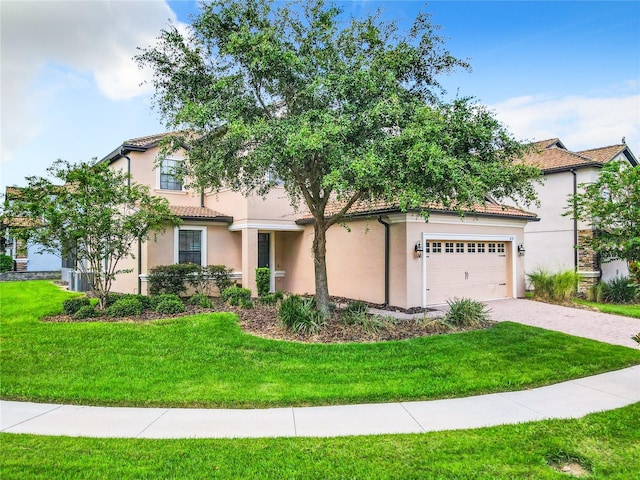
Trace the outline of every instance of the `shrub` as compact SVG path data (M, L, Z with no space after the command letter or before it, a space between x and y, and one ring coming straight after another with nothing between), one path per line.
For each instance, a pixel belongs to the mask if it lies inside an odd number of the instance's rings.
M112 305L117 301L121 299L124 295L120 293L109 293L106 298L106 307L108 307Z
M447 301L449 309L443 320L447 324L459 327L476 327L489 320L489 313L491 312L486 309L486 305L480 302L466 298L458 299Z
M276 304L278 301L278 297L274 294L269 294L259 298L259 301L264 304L271 305Z
M12 257L8 255L3 254L1 255L0 256L0 273L3 272L12 271L13 269L13 261Z
M236 286L233 286L226 289L221 293L221 297L223 301L233 306L238 306L251 300L251 291L248 289Z
M166 298L161 301L156 305L155 310L156 312L164 314L174 314L181 313L185 311L184 305L181 300Z
M211 300L205 295L204 294L196 293L190 298L189 302L193 305L200 306L198 307L205 308L212 308L213 304Z
M271 276L271 272L270 268L261 267L256 269L256 280L258 295L259 297L263 297L269 294L270 292Z
M571 270L553 274L543 270L538 270L528 275L527 276L534 286L534 298L538 298L546 301L563 302L569 301L575 293L580 278L579 274Z
M155 295L149 298L150 308L155 310L159 303L163 301L168 300L182 302L179 296L175 294L161 294L159 295Z
M312 297L308 298L304 298L298 295L292 295L280 302L279 312L279 316L283 325L287 328L294 331L311 334L316 333L325 325L325 321L321 312L316 309L315 299Z
M148 280L149 282L149 291L152 295L161 294L172 294L179 295L186 292L188 280L190 282L193 274L197 276L197 272L201 270L201 266L194 264L176 264L170 265L157 266L151 269Z
M618 276L608 281L599 283L601 291L601 300L605 302L618 304L631 303L635 302L638 298L639 286L631 282L628 277Z
M361 306L356 307L351 310L350 311L348 306L342 317L342 323L346 325L359 325L366 333L376 333L386 328L389 322L384 318L377 315L368 315L366 308L366 303L360 302L365 306L365 310L362 310Z
M222 292L233 285L233 281L231 279L231 275L233 272L233 270L222 265L211 265L207 267L207 273L211 280L216 286L220 295L222 294Z
M78 320L89 318L94 318L100 316L100 312L97 311L94 306L88 305L84 305L73 315L75 319L80 319Z
M121 298L112 305L106 309L106 313L108 316L113 317L138 316L143 312L144 308L141 302L136 298Z
M68 315L72 315L79 311L82 307L90 305L90 299L85 296L81 297L77 297L68 299L63 301L63 312Z

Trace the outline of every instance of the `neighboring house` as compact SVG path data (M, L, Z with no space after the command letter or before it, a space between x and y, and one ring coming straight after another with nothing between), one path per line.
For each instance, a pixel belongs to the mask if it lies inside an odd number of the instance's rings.
M582 288L597 283L599 279L606 281L616 276L629 275L626 263L620 260L607 262L592 251L582 247L584 238L592 236L594 232L589 223L574 221L570 215L564 215L570 203L570 196L580 189L580 184L592 183L597 180L600 168L606 163L614 161L622 162L634 167L638 165L637 160L626 144L621 144L575 152L569 151L558 138L535 142L535 150L524 159L527 164L538 166L544 173L544 183L537 188L541 207L530 207L530 210L538 215L541 221L528 224L525 229L525 242L526 246L525 269L527 273L542 270L553 272L572 270L578 271L584 279L581 283Z
M525 226L537 217L519 209L489 202L476 214L468 214L463 220L456 213L433 208L427 224L417 211L404 212L392 205L372 204L356 204L345 222L350 229L335 225L327 233L327 263L330 294L408 309L442 303L451 298L463 296L482 300L523 296L525 287L523 247ZM159 233L156 238L133 247L136 258L122 263L121 268L131 269L132 273L119 275L114 282L113 291L147 293L147 275L153 266L178 263L221 264L233 269L235 278L256 293L255 269L268 266L272 270L271 289L296 293L313 293L315 289L312 250L313 220L302 214L296 214L283 187L275 187L266 197L244 195L228 190L212 193L186 190L172 173L174 165L185 158L182 151L162 160L157 169L158 145L164 134L128 140L101 160L116 168L129 171L135 183L148 185L153 193L169 200L172 211L183 219L182 225Z
M14 260L14 270L20 272L37 272L61 271L61 260L59 256L46 252L40 253L40 246L35 244L26 242L14 235L17 229L25 226L30 220L23 218L4 218L2 222L3 233L2 244L2 253L11 256ZM20 194L20 189L15 187L6 187L5 198L5 202L10 202L13 197Z

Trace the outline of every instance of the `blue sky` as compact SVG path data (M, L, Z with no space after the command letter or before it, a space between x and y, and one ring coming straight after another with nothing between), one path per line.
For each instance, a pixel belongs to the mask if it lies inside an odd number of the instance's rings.
M346 15L360 16L380 8L385 19L396 19L401 27L407 28L420 10L430 13L453 56L468 60L473 68L440 79L450 96L473 96L490 107L520 140L538 140L559 136L568 148L578 150L620 143L623 135L636 157L640 157L640 2L470 1L440 1L425 3L421 1L341 1ZM126 139L165 131L152 105L150 86L140 86L149 73L140 71L132 60L137 47L149 46L168 22L189 23L189 15L197 12L196 2L188 1L20 1L0 0L1 93L0 114L0 188L3 193L5 185L25 185L24 176L45 174L46 168L58 158L76 162L106 155Z

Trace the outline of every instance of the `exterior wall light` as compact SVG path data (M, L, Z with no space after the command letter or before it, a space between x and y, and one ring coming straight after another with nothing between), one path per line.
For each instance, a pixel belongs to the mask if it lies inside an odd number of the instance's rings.
M422 257L423 250L423 246L421 241L418 241L415 245L414 250L417 259Z
M519 244L517 248L518 253L520 256L524 256L526 251L524 245L525 244Z

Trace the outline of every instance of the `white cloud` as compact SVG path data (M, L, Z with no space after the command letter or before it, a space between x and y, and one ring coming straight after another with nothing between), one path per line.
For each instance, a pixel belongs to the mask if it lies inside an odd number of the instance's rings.
M617 144L621 142L622 137L626 137L626 142L636 156L640 157L640 94L630 94L627 89L626 93L594 96L580 95L558 97L539 95L515 97L490 106L496 113L498 118L520 139L537 140L559 137L570 150L580 150ZM626 87L633 86L633 82L626 82Z
M81 88L81 83L63 82L61 78L50 80L50 85L34 84L37 76L45 70L56 66L63 70L69 69L76 78L87 77L95 84L102 95L114 101L125 100L150 93L150 86L140 86L150 73L139 70L133 59L138 47L145 47L153 44L161 29L177 18L165 1L10 1L2 0L0 4L1 11L2 81L2 161L10 160L18 148L35 137L42 127L43 98L56 89L56 81L61 82L58 88Z

